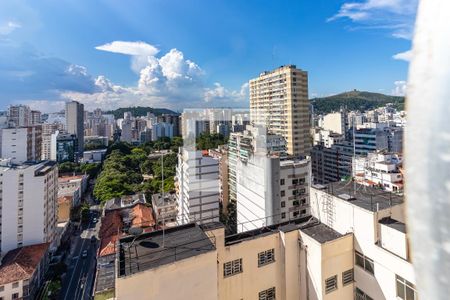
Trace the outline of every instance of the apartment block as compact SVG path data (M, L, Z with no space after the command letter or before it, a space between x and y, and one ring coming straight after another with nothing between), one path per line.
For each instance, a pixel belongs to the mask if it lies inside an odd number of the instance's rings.
M310 105L308 97L308 77L307 72L297 69L295 65L286 65L271 71L262 72L259 77L249 81L250 91L250 122L254 124L266 126L270 133L280 135L286 140L287 148L287 153L294 156L309 156L311 146L310 129Z
M61 133L63 132L56 131L51 137L51 144L50 159L59 162L74 162L78 161L79 157L78 150L79 149L78 145L79 139L75 134Z
M51 247L55 246L55 233L57 221L58 172L56 162L49 161L45 161L41 163L29 163L18 165L14 165L7 161L2 161L0 167L0 204L1 210L0 214L1 218L0 237L0 253L4 254L8 251L23 246L41 243L52 243Z
M354 162L353 164L355 169L353 173L354 179L361 184L381 188L381 189L393 192L401 192L403 189L403 176L401 170L402 162L402 158L398 153L381 152L369 153L367 157L363 156L353 157Z
M32 125L32 119L31 110L29 106L23 105L11 105L8 109L8 123L13 127L24 127Z
M125 237L119 240L116 262L119 271L115 281L116 298L121 299L281 299L353 299L353 234L349 233L342 235L310 217L261 228L244 233L225 237L223 226L219 223L204 225L189 224L167 229L163 234L161 230L144 234L135 239L131 237ZM134 241L137 249L128 246Z
M337 144L333 144L329 147L321 145L317 145L312 148L311 155L312 175L314 184L315 183L325 184L342 180L352 175L352 168L353 146L350 142L343 141L343 142Z
M52 139L52 134L53 134L57 131L58 131L62 132L64 129L64 125L61 123L45 123L41 125L42 127L42 145L41 154L42 160L49 160L51 159Z
M78 141L77 146L77 157L81 157L84 150L84 105L76 101L66 102L65 114L66 122L66 129L67 133L76 135Z
M311 187L311 209L312 215L328 226L341 234L352 232L354 237L354 254L355 266L354 270L355 290L355 299L418 299L417 292L415 287L416 279L410 255L409 243L404 213L405 207L402 197L392 193L350 182L336 182L326 186L318 185Z
M36 126L6 128L0 129L1 158L10 159L12 163L19 164L28 161L40 161L42 156L41 152L42 146L42 129L40 125Z
M191 151L180 148L178 155L178 162L176 170L176 189L178 205L178 221L182 224L192 222L205 223L219 221L219 164L218 160L213 158L208 155L207 151Z

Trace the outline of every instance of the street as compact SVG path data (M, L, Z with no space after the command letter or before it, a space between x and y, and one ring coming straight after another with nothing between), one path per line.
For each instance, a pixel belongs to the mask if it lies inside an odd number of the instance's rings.
M85 225L82 230L81 234L77 233L72 244L69 259L67 272L62 284L62 292L60 295L60 299L64 300L81 299L89 299L92 292L96 267L96 261L97 237L94 241L91 240L92 236L96 236L98 231L99 225L92 222L93 216L92 216L88 225ZM86 250L88 255L86 257L82 257L82 253Z

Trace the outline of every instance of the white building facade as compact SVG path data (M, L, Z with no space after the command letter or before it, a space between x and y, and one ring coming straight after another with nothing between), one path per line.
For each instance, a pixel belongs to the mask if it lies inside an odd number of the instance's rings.
M176 171L176 184L178 208L178 222L182 224L194 221L201 224L219 221L219 199L220 195L219 188L219 161L209 156L202 153L202 151L190 151L182 149L178 155L178 163Z
M55 243L55 236L57 220L58 169L56 163L48 161L40 163L34 164L12 165L7 162L3 161L0 167L1 207L1 220L0 235L1 239L0 250L2 255L11 250L23 246L41 243Z

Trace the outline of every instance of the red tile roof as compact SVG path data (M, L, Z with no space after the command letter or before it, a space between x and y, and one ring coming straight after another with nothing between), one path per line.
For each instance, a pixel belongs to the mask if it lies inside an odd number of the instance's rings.
M152 209L144 204L137 204L137 205L133 207L132 212L133 218L132 223L132 227L149 227L154 226L156 222L155 221L153 215Z
M114 210L112 211L107 211L102 219L101 226L99 233L100 243L99 252L99 256L103 256L108 255L115 253L115 245L117 240L122 233L123 223L120 214L120 210Z
M15 249L8 252L3 259L0 268L0 285L11 283L18 281L30 279L44 256L47 252L50 243L43 243L41 244L31 245Z

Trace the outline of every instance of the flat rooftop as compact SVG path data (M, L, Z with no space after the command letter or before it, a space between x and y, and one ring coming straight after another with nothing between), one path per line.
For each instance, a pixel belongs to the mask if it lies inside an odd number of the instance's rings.
M387 217L380 220L379 221L380 224L382 224L406 234L406 224L396 220L389 217Z
M382 210L404 203L403 197L390 192L367 186L358 184L350 181L340 181L324 185L314 185L311 187L323 190L332 195L364 209L374 212L378 210Z
M344 236L326 225L322 223L320 223L315 225L302 229L302 233L303 232L314 239L318 242L322 244L339 238Z
M141 234L136 238L132 236L125 237L119 240L119 272L118 277L128 276L133 274L195 256L215 250L215 243L205 233L202 228L195 224L189 224L180 226L169 228L164 231L164 240L162 230Z
M289 232L295 230L299 230L305 233L321 243L323 243L342 237L342 235L313 217L304 217L302 218L296 219L281 223L259 228L254 230L248 231L225 237L225 246L229 246L235 244L245 241L280 232Z

